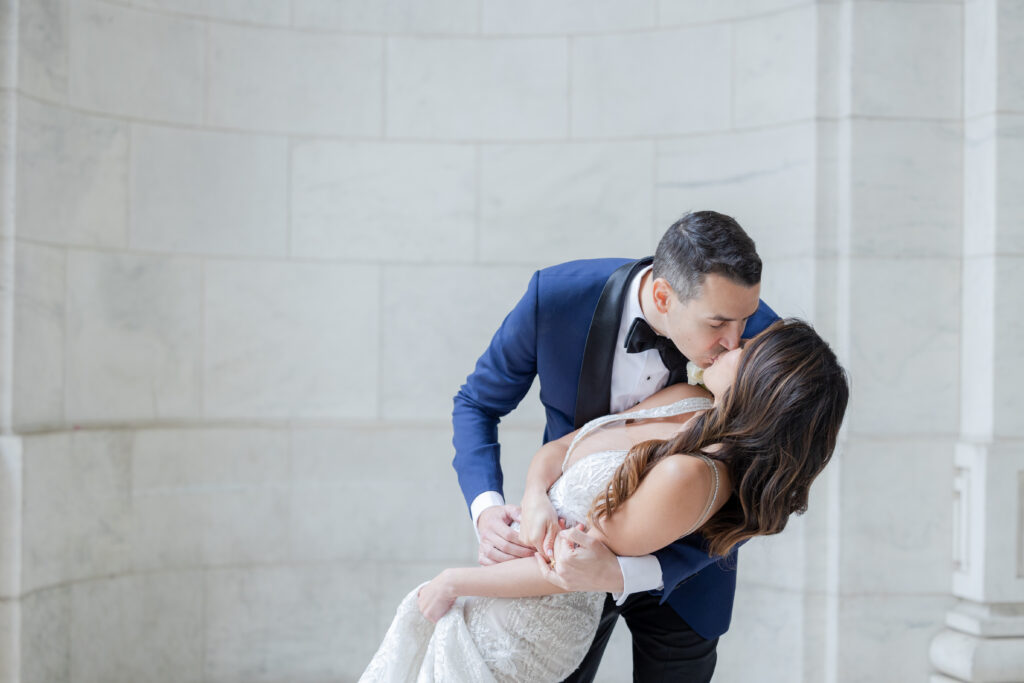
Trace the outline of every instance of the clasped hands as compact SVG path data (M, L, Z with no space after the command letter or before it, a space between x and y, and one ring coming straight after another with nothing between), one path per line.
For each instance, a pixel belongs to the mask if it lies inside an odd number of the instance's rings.
M586 533L583 524L568 529L558 516L545 492L527 492L523 498L521 508L513 505L495 506L484 510L478 518L480 541L478 558L481 565L489 565L521 557L535 556L545 580L566 591L620 592L623 585L622 574L616 557L604 544ZM519 532L511 528L512 521L520 522Z
M512 505L494 506L483 511L477 520L480 542L478 560L481 565L491 565L517 558L535 557L542 577L564 591L619 592L623 591L623 577L616 557L601 541L587 534L583 523L567 529L564 520L559 518L547 496L526 493L521 507ZM434 623L449 610L457 596L451 591L446 570L419 590L418 603L421 613ZM520 531L510 528L513 522L520 522Z
M616 556L600 541L587 533L583 523L567 529L564 520L558 517L546 494L526 492L522 504L520 536L521 540L536 549L534 553L542 576L549 582L566 591L609 592L620 592L623 588L623 578Z

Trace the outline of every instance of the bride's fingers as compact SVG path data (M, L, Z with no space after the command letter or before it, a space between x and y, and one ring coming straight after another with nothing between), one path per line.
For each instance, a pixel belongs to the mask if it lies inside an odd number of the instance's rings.
M553 555L555 539L558 532L556 528L552 526L549 526L546 532L545 538L543 540L543 544L542 551L546 558L551 558Z
M542 578L555 585L563 589L567 589L568 588L565 581L554 571L551 568L547 561L542 557L540 553L536 553L535 557L537 560Z

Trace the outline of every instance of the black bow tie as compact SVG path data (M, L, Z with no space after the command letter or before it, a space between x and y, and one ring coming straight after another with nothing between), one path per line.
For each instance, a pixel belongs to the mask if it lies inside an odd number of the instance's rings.
M628 353L637 353L653 349L657 350L663 363L670 373L668 383L673 384L686 380L686 366L687 360L671 340L656 333L644 319L637 317L633 322L626 337L625 346Z

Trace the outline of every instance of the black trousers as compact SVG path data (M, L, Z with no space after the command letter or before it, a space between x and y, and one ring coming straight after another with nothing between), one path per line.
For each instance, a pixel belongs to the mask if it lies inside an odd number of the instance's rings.
M595 679L602 656L618 619L621 614L632 634L633 652L633 680L637 683L668 681L683 683L706 683L711 680L717 660L716 650L718 638L709 641L698 634L667 604L659 605L659 597L645 593L630 595L622 606L617 606L610 595L606 596L603 612L593 644L578 669L565 679L565 683L590 683Z

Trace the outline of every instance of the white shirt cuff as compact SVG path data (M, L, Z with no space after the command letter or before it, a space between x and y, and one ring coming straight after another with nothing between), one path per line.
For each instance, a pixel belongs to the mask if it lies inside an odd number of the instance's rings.
M617 605L621 606L629 595L643 591L658 590L663 588L662 570L659 562L655 556L649 555L639 557L617 557L623 577L623 592L611 594Z
M480 515L485 509L494 506L501 506L505 504L504 498L500 493L493 491L485 491L477 496L471 504L470 509L474 531L477 536L479 542L479 532L477 526L477 522ZM660 569L659 571L659 579L660 577Z

